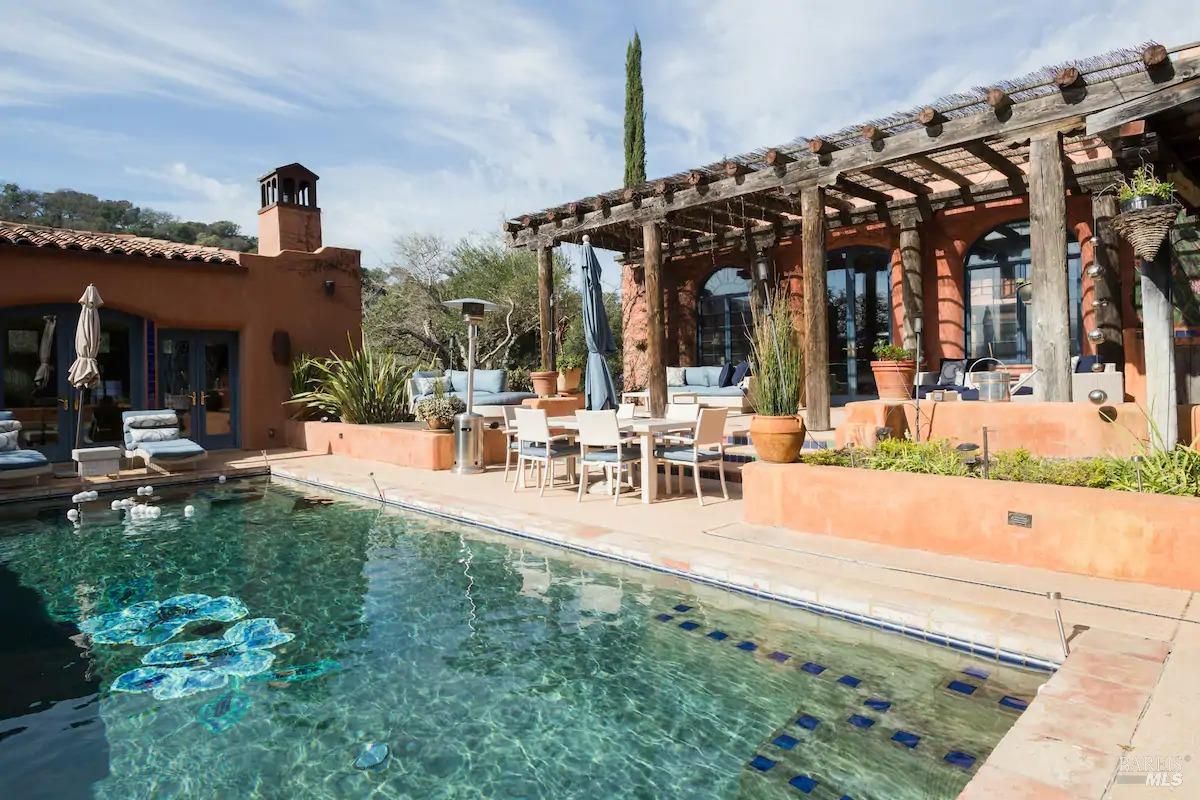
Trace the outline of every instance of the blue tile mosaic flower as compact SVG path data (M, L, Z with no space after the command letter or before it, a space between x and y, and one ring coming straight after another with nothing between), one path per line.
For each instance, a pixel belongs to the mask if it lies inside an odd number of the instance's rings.
M79 625L80 630L89 635L93 642L99 644L133 644L139 646L151 646L167 642L186 629L191 623L203 621L232 622L245 617L248 612L246 606L236 598L228 596L213 597L206 594L181 594L160 602L151 600L135 603L119 611L99 615L83 620Z

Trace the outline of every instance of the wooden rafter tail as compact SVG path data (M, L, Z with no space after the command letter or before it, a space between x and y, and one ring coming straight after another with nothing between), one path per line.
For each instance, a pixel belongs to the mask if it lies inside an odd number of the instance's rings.
M986 102L990 106L999 114L1009 109L1013 105L1013 101L1010 95L1003 89L999 87L990 87L986 93Z
M1077 67L1069 65L1061 69L1056 76L1054 81L1061 91L1082 87L1082 75L1080 71Z
M732 160L724 162L723 171L726 176L731 178L747 174L752 170L746 165Z
M916 155L907 159L912 163L938 177L951 181L961 188L968 189L973 185L970 179L955 170L944 165L928 156Z
M669 181L664 179L655 183L654 187L654 191L657 196L664 197L668 202L674 194L675 189L674 185Z
M568 203L567 209L568 215L578 221L582 220L583 215L588 209L585 203L579 201Z
M942 113L932 106L926 106L919 110L916 116L916 122L927 127L931 127L945 123L947 119Z
M504 230L508 233L514 235L521 230L522 226L520 222L509 220L504 222Z
M521 217L520 221L523 228L531 228L536 229L539 224L539 219L534 215L528 214Z
M873 124L869 124L862 127L860 133L863 138L869 142L880 142L889 135L881 128Z
M611 203L608 197L604 196L599 196L592 201L591 205L594 210L599 211L606 214L610 209Z
M808 146L810 151L817 155L828 155L840 149L839 146L820 137L816 137L809 140Z
M698 170L691 170L687 176L687 184L692 187L701 186L708 182L708 176L704 173Z
M1143 49L1141 56L1143 65L1148 69L1153 69L1161 66L1169 60L1169 54L1167 48L1160 44L1152 44Z
M781 169L790 163L796 160L778 148L770 148L764 156L764 161L770 167Z
M632 205L635 209L640 207L642 198L640 193L635 188L630 187L624 189L621 195L623 202Z

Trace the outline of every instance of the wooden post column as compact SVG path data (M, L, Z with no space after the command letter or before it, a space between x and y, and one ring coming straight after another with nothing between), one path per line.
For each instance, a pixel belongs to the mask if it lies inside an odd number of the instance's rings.
M1119 369L1123 370L1124 358L1122 326L1122 298L1120 288L1119 239L1110 222L1119 212L1118 198L1113 194L1105 193L1093 196L1093 211L1096 229L1094 233L1096 240L1093 249L1093 262L1100 272L1092 280L1093 298L1097 303L1093 312L1094 327L1102 334L1102 339L1095 343L1096 354L1103 363L1117 363Z
M1149 416L1151 445L1154 450L1168 450L1173 448L1178 439L1178 419L1175 357L1174 350L1174 312L1170 297L1170 261L1171 245L1169 241L1164 243L1155 261L1140 263L1140 283L1142 291L1142 310L1146 375L1147 412Z
M555 369L554 349L552 345L553 327L551 304L553 289L553 248L544 245L537 250L538 270L538 287L541 370L550 371Z
M651 416L660 418L665 413L667 398L664 335L664 297L662 285L662 248L661 229L657 221L643 223L643 261L645 296L647 308L646 355L647 359L646 388L648 392L648 405Z
M803 281L803 311L806 426L811 430L821 431L830 430L830 387L828 341L827 288L825 237L824 192L820 187L812 186L801 190Z
M901 332L901 344L916 355L917 343L916 320L923 318L922 244L919 226L919 217L915 214L907 214L900 219L899 247L901 263L901 274L900 278L902 307Z
M1038 372L1034 379L1039 401L1070 402L1070 338L1068 281L1066 255L1066 203L1061 134L1055 133L1032 138L1030 145L1029 179L1031 256L1029 275L1032 291L1031 315L1032 365Z

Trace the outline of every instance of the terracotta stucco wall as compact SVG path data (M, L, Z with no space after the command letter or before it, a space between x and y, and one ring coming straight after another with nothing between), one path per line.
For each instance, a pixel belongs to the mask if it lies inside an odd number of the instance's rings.
M926 363L935 366L944 358L963 357L965 343L964 264L967 253L976 240L1000 224L1029 219L1028 198L1022 197L971 205L936 213L921 225L925 330L923 344ZM696 303L706 278L716 269L724 266L749 267L749 256L743 251L665 260L663 281L666 328L666 352L671 366L693 364L696 357ZM625 328L625 385L642 387L645 377L646 312L640 265L623 266L622 292ZM898 341L901 314L899 229L884 222L832 228L826 235L826 252L853 246L876 246L891 251L892 320L893 339ZM1094 353L1094 345L1085 337L1094 317L1092 281L1085 270L1094 262L1092 204L1089 195L1072 195L1067 198L1068 227L1081 248L1081 352ZM1125 367L1127 395L1141 399L1144 391L1144 370L1131 289L1135 276L1132 252L1123 246L1120 267L1126 361ZM798 311L801 306L804 267L799 236L782 239L770 252L777 278Z
M209 264L17 247L0 249L0 264L6 277L0 299L0 307L75 303L88 283L96 284L108 308L150 319L160 328L237 331L239 344L241 446L249 449L282 446L287 410L280 404L289 397L290 367L273 363L272 336L277 329L290 335L292 353L325 354L346 349L348 341L361 342L361 288L358 251L328 247L312 253L286 251L277 256L242 255L241 265ZM334 280L334 294L326 296L324 281Z

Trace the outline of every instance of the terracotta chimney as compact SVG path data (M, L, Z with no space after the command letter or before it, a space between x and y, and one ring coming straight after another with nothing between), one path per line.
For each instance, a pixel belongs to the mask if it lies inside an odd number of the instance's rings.
M273 256L285 250L314 252L322 246L320 210L317 205L316 188L318 176L297 162L274 169L260 178L261 207L259 211L259 254Z

